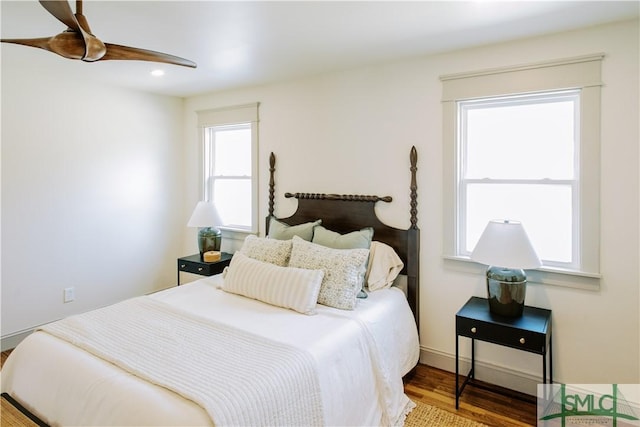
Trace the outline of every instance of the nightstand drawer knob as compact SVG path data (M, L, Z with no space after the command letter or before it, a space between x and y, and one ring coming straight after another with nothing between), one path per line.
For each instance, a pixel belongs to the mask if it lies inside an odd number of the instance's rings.
M199 266L198 271L202 271L203 269L204 268L200 267Z
M475 334L477 331L476 327L472 327L471 330L471 332Z
M185 264L181 264L180 268L183 269L187 266Z
M525 344L525 338L520 338L519 342L522 344Z

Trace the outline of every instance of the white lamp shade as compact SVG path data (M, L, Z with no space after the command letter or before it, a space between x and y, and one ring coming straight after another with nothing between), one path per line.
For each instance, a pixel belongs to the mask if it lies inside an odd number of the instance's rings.
M513 269L523 269L536 268L542 265L521 223L516 221L496 220L488 223L471 255L471 259L477 262L491 266Z
M212 227L222 225L222 221L214 204L210 202L199 201L196 206L187 224L188 227Z

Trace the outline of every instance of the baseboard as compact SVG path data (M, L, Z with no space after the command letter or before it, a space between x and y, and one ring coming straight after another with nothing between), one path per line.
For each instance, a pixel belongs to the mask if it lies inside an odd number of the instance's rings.
M28 330L19 332L11 334L6 336L2 336L0 339L0 351L4 351L9 350L14 348L23 340L35 330L33 328Z
M489 363L484 361L475 360L475 378L479 380L533 396L536 396L537 390L537 384L542 382L540 378L530 374L517 371L507 367ZM456 365L455 354L446 353L439 350L421 346L420 358L420 362L427 365L450 372L455 373ZM466 376L470 369L471 365L470 357L460 357L459 370L460 375Z

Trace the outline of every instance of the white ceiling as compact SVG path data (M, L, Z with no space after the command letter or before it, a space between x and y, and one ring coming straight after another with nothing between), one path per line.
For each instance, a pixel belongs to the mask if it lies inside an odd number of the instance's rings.
M197 69L138 61L102 61L95 63L68 60L43 50L2 43L0 51L3 63L16 63L45 70L56 69L72 78L77 76L168 95L181 96L277 81L313 74L503 41L638 17L639 1L410 1L355 1L351 2L331 1L112 1L85 0L84 12L95 35L103 41L164 52L191 59L199 65ZM52 36L66 29L35 0L1 0L1 38L24 38ZM150 70L165 69L164 77L150 77Z

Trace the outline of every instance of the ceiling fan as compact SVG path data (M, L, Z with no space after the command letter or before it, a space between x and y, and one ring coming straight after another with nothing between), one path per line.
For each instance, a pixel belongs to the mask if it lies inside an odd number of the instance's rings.
M67 0L39 0L42 6L52 15L68 27L65 31L52 37L25 39L0 39L1 42L11 43L39 48L55 53L65 58L93 62L103 60L135 60L157 62L172 64L194 68L198 65L194 62L180 57L159 52L113 44L103 42L93 35L82 10L82 0L76 0L76 14L73 13Z

